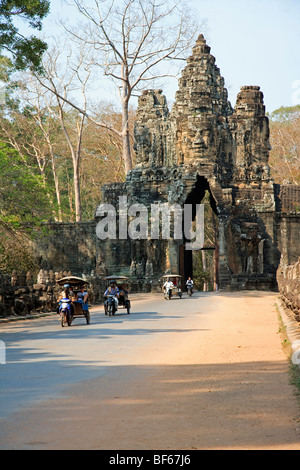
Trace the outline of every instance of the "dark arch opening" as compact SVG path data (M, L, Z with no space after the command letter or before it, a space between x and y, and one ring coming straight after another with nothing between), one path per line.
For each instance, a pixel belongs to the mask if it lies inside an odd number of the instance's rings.
M198 175L194 186L186 198L185 204L190 204L192 207L192 219L195 221L197 205L202 203L205 196L208 192L209 206L216 217L218 214L216 201L211 191L209 181L203 176ZM180 273L185 281L189 276L194 277L194 261L195 253L191 250L186 250L187 239L184 239L184 243L180 248ZM218 284L218 271L217 266L218 262L217 255L217 248L216 252L213 256L213 260L214 280L212 280L212 284ZM216 244L209 243L211 249L217 245L216 235L217 231L215 227L213 227L214 236L214 243ZM205 246L207 246L207 239L205 242Z
M211 191L208 180L204 177L199 175L198 174L196 182L192 190L189 194L184 204L191 204L193 207L193 220L195 219L196 211L196 205L201 203L207 190L209 193L210 205L214 213L218 215L217 209L217 205L214 197Z

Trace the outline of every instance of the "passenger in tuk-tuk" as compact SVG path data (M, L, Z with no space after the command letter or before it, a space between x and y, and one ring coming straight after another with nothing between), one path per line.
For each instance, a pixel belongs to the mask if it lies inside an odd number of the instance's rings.
M125 301L126 300L128 299L128 290L126 290L127 285L121 284L121 286L119 288L119 292L120 296L123 296Z
M85 287L83 284L80 288L80 291L76 293L76 300L80 302L82 302L83 306L83 310L88 310L87 299L88 301L88 293L85 289Z

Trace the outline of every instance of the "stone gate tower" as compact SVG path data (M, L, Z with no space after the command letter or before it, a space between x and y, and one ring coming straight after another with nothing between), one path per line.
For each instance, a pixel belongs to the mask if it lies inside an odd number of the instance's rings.
M263 101L263 94L258 86L243 86L237 97L235 108L231 107L223 79L203 35L200 35L180 79L174 105L170 112L161 90L147 90L140 96L135 125L135 140L136 166L127 176L126 182L104 186L102 190L102 201L118 207L119 196L127 196L128 205L141 203L148 207L152 204L161 202L183 205L188 202L195 205L200 203L206 191L210 194L211 206L218 218L218 229L216 245L219 287L235 289L248 288L260 288L267 289L276 287L276 272L282 252L293 258L300 255L300 248L292 248L288 242L288 234L293 232L300 222L299 213L292 211L291 202L286 196L286 208L281 205L282 197L287 191L272 182L268 163L270 147L269 138L269 125ZM176 271L187 277L191 272L191 252L185 250L185 240L152 240L149 236L148 240L104 240L97 242L109 274L117 273L130 275L139 285L149 288L162 274ZM300 201L300 192L295 189L293 198ZM100 212L96 211L96 222Z

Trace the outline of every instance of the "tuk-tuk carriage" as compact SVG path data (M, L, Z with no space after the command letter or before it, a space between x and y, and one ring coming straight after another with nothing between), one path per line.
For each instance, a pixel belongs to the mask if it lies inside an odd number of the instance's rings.
M128 314L130 314L131 303L128 297L129 288L128 283L128 278L125 276L108 276L103 279L106 280L109 288L111 282L114 281L119 290L118 307L122 307L126 309ZM110 298L113 296L106 295L107 299L105 300L104 305L105 314L110 316L115 314L116 312L113 299Z
M60 303L59 308L61 326L64 327L65 323L67 323L69 327L73 320L81 317L86 319L86 323L90 325L90 315L88 301L84 301L81 294L81 288L90 284L87 281L79 277L73 276L68 276L58 280L57 283L61 286L69 285L70 297L72 298L66 299L62 299L58 302Z
M177 295L181 299L182 295L181 284L182 280L182 276L181 276L177 274L169 274L162 276L162 289L164 293L164 296L166 300L170 300L172 296ZM166 286L166 282L169 280L173 285L169 286L171 287Z

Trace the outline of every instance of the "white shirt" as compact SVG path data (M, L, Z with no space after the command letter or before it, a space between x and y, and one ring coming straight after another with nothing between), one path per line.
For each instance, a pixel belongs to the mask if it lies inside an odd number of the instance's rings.
M165 288L170 288L174 287L174 285L172 281L166 281L164 285Z

